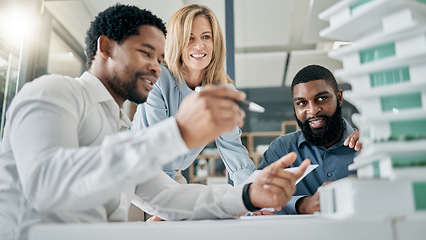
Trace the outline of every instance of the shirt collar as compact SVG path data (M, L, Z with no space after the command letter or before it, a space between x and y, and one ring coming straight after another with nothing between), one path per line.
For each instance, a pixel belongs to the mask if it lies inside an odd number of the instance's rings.
M301 145L307 141L302 131L303 130L298 130L302 133L299 135L298 142L298 147L300 148Z
M112 96L100 80L95 76L89 72L88 73L87 71L82 74L80 78L83 83L87 86L86 90L95 102L99 103L102 102L110 101L110 100L114 101L114 100Z
M355 129L343 118L344 124L344 131L342 136L340 140L336 143L329 148L334 148L343 145L343 144L345 140ZM300 147L303 143L307 142L307 141L302 131L298 139L298 147Z
M110 93L106 88L102 82L95 76L89 72L85 71L81 76L80 79L86 87L86 90L88 93L96 103L106 103L111 112L113 112L116 117L122 121L120 124L123 128L127 128L131 126L131 121L122 109L119 109L119 107Z

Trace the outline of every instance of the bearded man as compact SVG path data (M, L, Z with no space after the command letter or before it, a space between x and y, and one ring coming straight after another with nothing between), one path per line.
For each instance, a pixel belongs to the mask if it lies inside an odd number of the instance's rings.
M297 152L297 160L289 167L298 167L304 159L309 158L313 164L318 164L319 166L298 183L296 191L292 198L282 210L275 214L311 214L320 210L319 196L317 189L324 184L346 177L351 173L348 169L348 165L352 163L357 151L361 151L362 145L359 140L359 131L354 129L342 116L341 106L343 101L343 91L339 89L333 74L327 69L318 65L309 65L300 70L295 76L291 85L295 114L300 130L279 137L272 142L264 155L262 160L257 169L262 169L271 164L290 152ZM271 214L266 212L257 212L252 215Z

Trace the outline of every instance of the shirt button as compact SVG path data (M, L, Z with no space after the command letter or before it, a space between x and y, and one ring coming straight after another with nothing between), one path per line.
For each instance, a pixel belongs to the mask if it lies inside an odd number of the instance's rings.
M332 176L332 173L328 172L330 173L327 173L327 176L330 177Z

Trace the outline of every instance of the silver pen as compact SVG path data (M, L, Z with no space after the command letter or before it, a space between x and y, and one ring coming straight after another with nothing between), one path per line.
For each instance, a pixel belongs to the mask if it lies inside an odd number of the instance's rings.
M254 112L261 113L265 112L265 111L264 107L260 106L260 105L248 100L240 101L236 101L235 99L235 101L242 109L247 110ZM202 88L201 86L197 86L195 89L195 92L200 92Z

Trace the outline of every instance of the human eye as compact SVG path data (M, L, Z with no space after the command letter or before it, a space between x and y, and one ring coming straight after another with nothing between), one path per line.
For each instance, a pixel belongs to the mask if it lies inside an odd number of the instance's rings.
M296 101L296 106L300 108L305 106L307 103L306 101L298 101L297 103Z
M138 50L139 52L148 57L150 57L150 53L144 50Z
M211 36L209 35L205 35L204 34L203 39L211 39Z
M320 96L319 98L318 96L318 101L321 102L323 102L327 100L329 98L326 96Z

